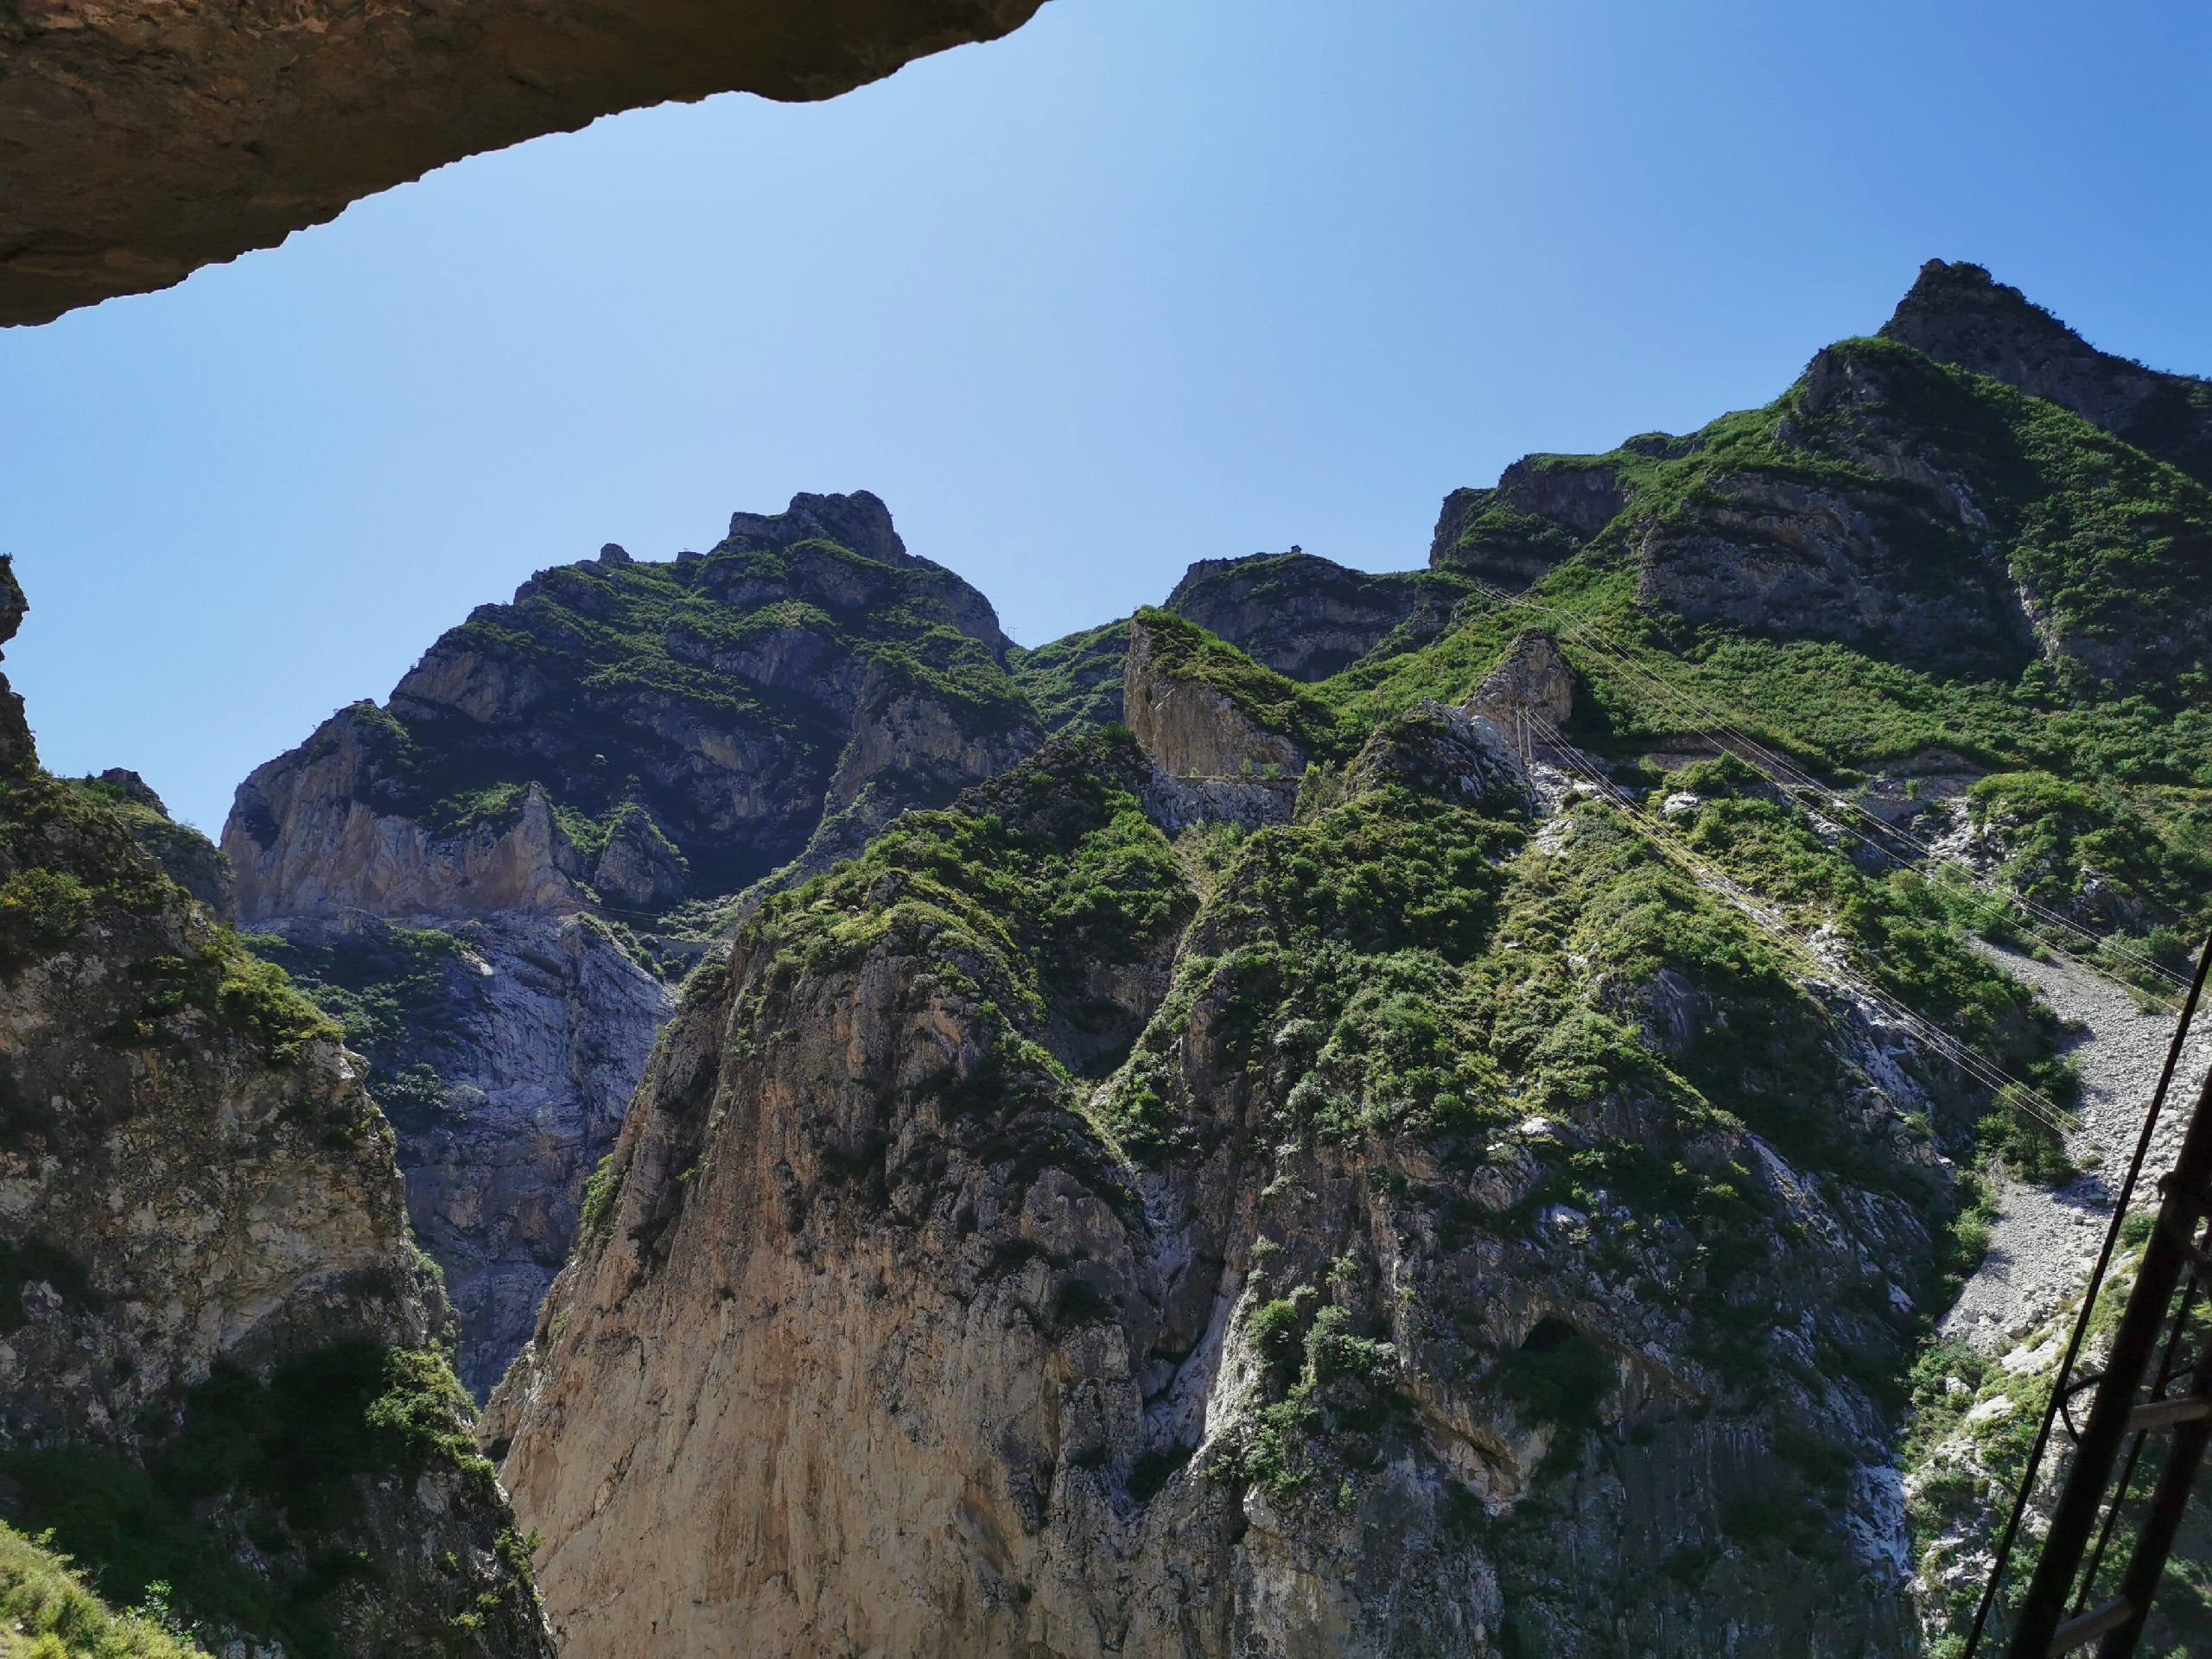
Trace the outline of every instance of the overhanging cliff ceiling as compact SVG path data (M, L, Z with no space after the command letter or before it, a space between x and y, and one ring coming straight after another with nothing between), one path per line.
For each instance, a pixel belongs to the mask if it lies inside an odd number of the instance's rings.
M884 76L918 56L1009 33L1039 10L1038 0L0 0L0 324L36 323L115 295L149 290L334 216L349 203L456 160L631 108L740 89L786 102L827 99Z

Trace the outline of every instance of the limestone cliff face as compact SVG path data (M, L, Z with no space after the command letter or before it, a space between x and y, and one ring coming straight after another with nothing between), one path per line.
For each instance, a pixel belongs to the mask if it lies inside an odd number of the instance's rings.
M950 571L905 551L881 501L867 494L798 497L784 514L734 514L729 536L709 554L648 565L611 546L595 561L540 572L505 606L485 606L435 644L380 709L366 702L342 711L303 746L258 769L240 789L223 842L237 869L245 921L366 909L384 916L451 916L511 909L557 912L595 900L641 910L732 893L799 854L820 820L877 780L903 803L943 799L1015 758L1036 740L1027 711L1002 669L1007 644L987 600Z
M1773 982L1698 967L1674 982L1543 944L1516 917L1611 914L1613 883L1649 880L1601 805L1583 804L1529 836L1525 779L1486 721L1431 703L1378 731L1350 767L1342 804L1253 836L1185 928L1195 897L1141 810L1160 783L1112 739L1053 747L949 812L914 817L828 880L771 902L688 988L587 1214L585 1236L485 1424L524 1516L546 1536L540 1572L569 1658L711 1651L1006 1656L1280 1656L1631 1651L1855 1654L1902 1644L1904 1548L1875 1402L1818 1355L1847 1351L1902 1365L1910 1303L1935 1283L1925 1212L1945 1176L1903 1116L1934 1107L1891 1034ZM1745 1056L1822 1101L1817 1134L1758 1133L1703 1108L1684 1081ZM1077 1076L1066 1034L1102 1019L1144 1033L1103 1087ZM1644 1058L1569 1084L1545 1046L1602 1027ZM1667 888L1653 943L1732 925L1685 889ZM1453 1023L1512 983L1549 986L1485 1040ZM1684 1029L1607 1014L1671 995L1692 1009ZM1097 929L1108 846L1125 929Z
M716 900L779 868L785 886L858 849L901 812L1003 770L1036 744L1035 723L1001 666L1008 646L987 601L948 570L907 552L878 499L799 495L782 514L738 513L714 552L652 566L612 545L589 563L540 573L505 607L487 607L434 645L388 700L344 709L300 748L257 769L241 788L224 838L238 874L239 913L272 956L346 1017L398 1130L413 1215L459 1308L462 1376L481 1397L528 1336L538 1297L570 1248L585 1177L607 1150L672 999L658 970L696 958L703 927L639 951L594 918L652 929L684 900ZM396 1001L397 1014L377 1017L360 1001L365 991Z
M1158 626L1141 617L1131 623L1124 686L1124 720L1140 743L1168 774L1178 777L1231 778L1268 769L1295 775L1305 768L1306 753L1290 736L1268 728L1219 684L1161 653Z
M827 98L890 73L914 57L1008 33L1035 12L1037 0L782 0L736 11L687 0L613 6L596 0L479 7L461 16L321 3L257 12L204 0L180 5L32 0L0 18L0 75L10 86L0 114L0 323L36 322L111 296L168 287L199 266L280 242L289 232L333 218L348 203L471 154L570 129L620 110L740 89L787 101Z
M21 1524L50 1526L116 1599L136 1599L148 1578L169 1578L182 1612L212 1637L281 1638L296 1651L384 1654L551 1655L525 1569L499 1548L512 1516L487 1469L467 1454L465 1408L437 1349L445 1303L410 1245L391 1135L334 1029L168 878L102 790L39 773L18 720L7 735L18 761L0 776L0 1499Z
M1151 1535L1101 1471L1142 1417L1138 1363L1119 1324L1124 1311L1156 1330L1147 1297L1179 1301L1168 1346L1195 1343L1212 1295L1205 1277L1147 1257L1144 1201L1072 1107L1054 1061L1131 1035L1162 995L1175 925L1191 901L1174 857L1137 808L1154 777L1122 741L1048 753L974 800L975 817L928 814L829 880L771 903L740 935L731 961L701 970L667 1033L533 1344L501 1388L488 1431L531 1491L565 1592L556 1615L569 1653L877 1651L953 1656L1102 1650L1211 1614L1223 1560L1180 1592L1146 1586L1157 1605L1122 1608L1112 1553ZM1012 938L931 871L928 849L981 834L1001 877L1042 880L1113 842L1124 849L1116 885L1152 919L1096 938L1063 902L1011 918ZM848 944L817 935L829 913L861 928ZM671 1505L703 1530L671 1530Z
M2067 412L1887 340L1847 341L1817 354L1792 392L1687 458L1655 490L1665 509L1625 517L1609 532L1636 562L1639 600L1655 610L1777 633L1839 639L1918 669L1956 676L2011 677L2039 655L2055 669L2120 683L2145 683L2195 660L2212 633L2212 496L2195 480ZM2121 478L2141 507L2119 518L2084 512L2086 501Z
M332 923L304 918L257 943L304 987L340 1007L365 990L388 1000L391 1015L364 1024L353 1038L369 1061L369 1084L393 1125L415 1236L442 1268L457 1319L460 1376L478 1400L486 1398L533 1325L541 1296L571 1249L586 1178L612 1142L658 1030L674 1006L671 990L588 916L507 912L424 929L394 926L356 911Z
M304 748L257 768L243 786L225 837L234 863L238 910L248 925L297 917L334 918L349 911L424 918L521 910L555 915L580 909L594 896L583 882L584 863L556 819L543 785L524 785L506 820L470 823L447 836L397 814L379 813L365 796L376 766L397 744L391 722L375 704L360 702L334 715Z

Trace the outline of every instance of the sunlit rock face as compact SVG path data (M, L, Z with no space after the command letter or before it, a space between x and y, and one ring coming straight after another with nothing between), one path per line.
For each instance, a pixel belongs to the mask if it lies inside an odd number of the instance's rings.
M1927 1233L1891 1186L1942 1181L1931 1154L1888 1141L1889 1110L1857 1084L1870 1033L1783 993L1852 1148L1886 1189L1816 1192L1810 1174L1670 1083L1584 1094L1557 1116L1529 1112L1432 1058L1415 1091L1393 1078L1384 991L1408 972L1508 985L1542 972L1511 935L1524 906L1595 903L1630 868L1601 807L1574 807L1533 837L1520 766L1486 721L1430 700L1377 729L1349 768L1339 804L1296 824L1261 830L1202 900L1167 838L1163 771L1126 732L1058 741L945 812L918 815L818 887L770 901L686 988L533 1337L488 1408L484 1430L527 1523L541 1529L547 1602L569 1658L702 1652L1062 1656L1467 1655L1594 1651L1625 1627L1633 1649L1767 1652L1895 1650L1901 1613L1893 1525L1843 1496L1827 1520L1791 1498L1805 1560L1729 1553L1745 1495L1800 1484L1780 1446L1855 1445L1874 1410L1855 1383L1775 1369L1700 1278L1713 1222L1680 1207L1698 1190L1744 1204L1734 1295L1792 1340L1897 1350L1865 1285L1926 1279ZM1625 963L1596 966L1542 1023L1605 1019L1637 1052L1710 1058L1717 1023L1768 1019L1762 991L1642 979ZM1675 1172L1656 1186L1569 1202L1555 1171L1595 1155ZM1458 846L1449 895L1367 861L1381 835ZM1141 1033L1103 1083L1082 1031ZM1376 891L1357 918L1306 911L1306 894ZM1110 912L1083 873L1112 861Z
M480 1398L526 1338L541 1295L569 1249L587 1176L608 1149L681 976L714 932L714 904L776 871L785 884L858 849L903 810L938 804L1016 761L1038 742L1033 715L1003 667L1009 648L988 601L953 572L907 551L880 499L860 493L797 496L782 513L737 512L715 548L652 563L610 543L595 559L538 572L505 606L486 606L437 639L387 700L341 709L302 746L257 769L240 789L225 834L242 921L268 953L340 1014L371 1065L370 1086L396 1127L416 1233L444 1269L458 1314L461 1376Z
M1040 0L775 0L738 7L707 0L503 0L458 9L313 0L277 8L210 0L28 0L0 14L0 323L35 323L105 297L170 286L200 266L278 243L292 231L329 219L351 202L460 159L632 108L740 90L788 101L830 98L950 46L996 38L1027 21Z

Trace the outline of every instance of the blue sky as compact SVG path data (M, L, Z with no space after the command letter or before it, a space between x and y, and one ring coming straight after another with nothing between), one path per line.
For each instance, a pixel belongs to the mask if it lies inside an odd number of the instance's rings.
M2111 349L2168 368L2212 372L2212 155L2200 128L2212 10L2200 5L1624 3L1452 0L1054 0L1008 41L944 54L830 105L782 107L738 96L641 112L449 168L184 285L0 336L0 533L35 607L7 664L54 770L137 767L190 820L216 830L238 779L353 697L382 695L440 631L537 569L620 541L642 558L712 544L732 509L774 510L796 490L875 489L913 548L976 581L1030 645L1160 598L1189 561L1291 545L1374 569L1421 563L1440 497L1533 449L1586 450L1767 400L1825 340L1877 327L1926 257L1978 259Z

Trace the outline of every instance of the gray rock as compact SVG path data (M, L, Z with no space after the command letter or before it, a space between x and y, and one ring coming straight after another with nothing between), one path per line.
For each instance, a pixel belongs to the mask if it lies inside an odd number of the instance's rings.
M1977 264L1929 260L1880 333L1945 362L1992 377L2070 410L2101 428L2212 485L2212 383L2201 378L2162 372L2094 348L2059 319Z

